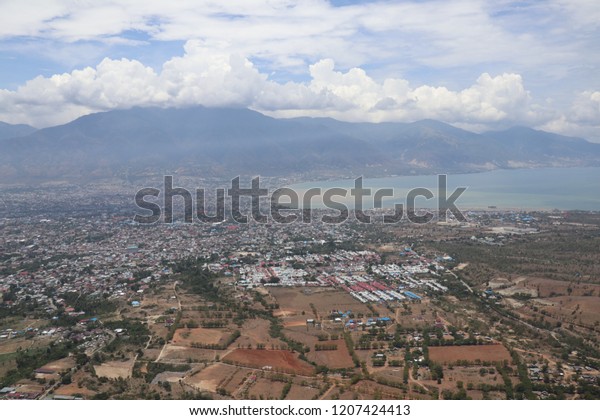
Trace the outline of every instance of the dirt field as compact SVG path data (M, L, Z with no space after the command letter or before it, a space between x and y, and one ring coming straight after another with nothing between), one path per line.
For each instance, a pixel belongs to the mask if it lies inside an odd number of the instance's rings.
M585 296L573 297L564 296L544 299L552 304L552 306L541 305L540 307L556 318L561 318L567 321L588 326L594 326L596 322L600 322L600 297L592 296Z
M317 334L324 333L324 331L318 330L313 327L310 327L307 332L307 329L305 325L304 326L285 328L284 332L286 336L292 339L312 348L314 347L314 344L318 343L318 339Z
M70 396L78 394L85 397L90 397L97 394L97 392L86 387L79 387L78 383L84 376L81 372L77 372L73 377L73 382L67 385L62 385L55 390L54 393L56 395L68 395Z
M504 277L498 277L490 281L488 284L500 294L509 296L516 293L521 293L528 294L535 297L545 298L562 297L600 296L600 285L588 283L581 283L564 281L537 277L520 276L510 280Z
M127 378L131 377L134 361L132 358L131 360L127 361L110 361L103 364L99 366L95 366L96 375L100 377L105 377L111 379L123 378Z
M361 362L365 362L368 366L370 359L373 354L373 350L361 350L357 349L356 351L355 349L355 353ZM356 340L355 343L357 342Z
M314 371L313 367L309 364L303 361L299 360L295 354L289 351L278 350L235 349L224 357L224 361L250 367L261 369L269 365L273 371L277 371L293 373L304 375L312 375Z
M222 356L227 350L216 350L195 348L170 344L168 344L165 349L160 358L160 361L165 362L175 361L186 362L190 360L194 362L213 361L217 355Z
M483 345L461 346L451 346L429 347L429 355L430 359L436 362L443 363L455 362L459 360L467 360L473 362L477 360L484 361L496 361L511 360L511 356L506 348L499 344L494 345Z
M190 377L184 379L184 382L199 390L214 392L220 387L223 381L236 373L237 369L236 367L223 364L214 364L216 365L211 365Z
M216 328L194 328L190 329L186 328L178 328L175 332L172 343L181 346L191 346L192 343L213 344L218 344L222 338L229 333Z
M534 278L522 277L523 281L520 284L530 288L539 290L539 297L568 296L570 288L570 296L586 296L584 295L600 296L600 285L585 283L574 283L563 281L541 278Z
M318 343L324 345L337 344L337 350L317 351L312 350L308 353L307 358L312 361L320 365L324 365L332 369L345 368L353 368L354 364L346 346L345 340L341 339L331 341L325 341Z
M252 400L252 398L261 399L280 399L281 394L284 387L285 383L277 381L272 381L267 379L259 378L249 387L248 395Z
M72 383L68 385L63 385L58 388L54 393L56 395L66 396L64 395L70 396L78 394L85 397L89 397L95 395L97 392L90 390L86 388L80 388L76 383Z
M445 312L433 304L431 302L428 298L424 298L420 303L414 302L410 303L408 312L402 307L397 308L394 315L396 322L397 322L406 327L413 327L420 328L431 325L439 318L446 320L445 324L457 325L460 321L455 314Z
M323 319L327 319L332 310L337 310L346 311L350 310L354 313L361 313L366 314L370 312L368 308L344 291L325 288L303 288L283 287L281 288L270 288L269 291L280 305L280 314L294 315L301 315L303 310L306 318L315 318L313 311L310 305L312 303L317 311L317 318Z
M262 319L248 319L240 329L241 335L229 348L237 348L238 344L241 347L246 347L250 345L255 348L257 344L264 344L267 349L276 348L280 348L285 345L281 340L270 337L269 332L270 325L269 321Z
M252 371L247 369L238 368L235 372L227 377L221 382L220 387L224 388L228 392L231 394L235 393L245 381L247 377Z
M396 400L404 398L406 394L400 389L378 384L372 381L362 380L357 383L352 389L358 394L360 399L374 399L374 396L376 393L381 397L379 398Z
M318 394L319 390L314 388L303 386L298 385L294 384L291 388L287 396L286 395L286 400L311 400L314 396Z
M53 370L59 373L67 371L76 366L75 359L69 357L61 359L48 363L41 368L46 369Z
M284 322L283 326L287 328L300 327L305 327L307 324L305 319L299 319L297 320L291 320Z

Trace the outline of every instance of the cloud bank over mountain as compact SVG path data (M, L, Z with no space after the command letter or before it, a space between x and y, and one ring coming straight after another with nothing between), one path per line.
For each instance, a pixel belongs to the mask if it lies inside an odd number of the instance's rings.
M347 121L413 121L425 118L438 119L471 130L499 129L515 125L527 125L600 141L600 84L597 77L600 58L594 52L600 7L592 2L535 2L435 1L367 2L308 0L205 2L109 1L84 5L72 1L24 2L6 0L0 7L0 50L5 70L0 72L0 120L43 127L67 122L87 113L138 106L181 107L200 105L212 107L248 107L278 117L307 116L328 116ZM17 71L19 61L24 72Z

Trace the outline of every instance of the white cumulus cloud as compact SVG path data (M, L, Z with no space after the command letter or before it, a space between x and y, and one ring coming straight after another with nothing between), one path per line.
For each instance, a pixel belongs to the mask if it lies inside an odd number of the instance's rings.
M193 40L186 43L183 54L167 60L157 72L137 60L104 58L98 65L48 77L36 77L14 90L0 90L0 120L15 123L27 123L40 127L64 123L89 113L113 109L123 109L135 106L183 107L198 105L213 107L248 107L276 117L327 116L349 121L413 121L426 118L436 119L467 128L486 129L520 124L557 129L560 133L572 130L576 126L597 124L600 116L600 91L585 92L576 98L567 117L548 106L539 105L526 88L523 78L515 73L481 74L471 85L459 90L441 86L420 85L412 86L409 80L398 78L376 79L359 66L340 72L332 59L321 59L308 67L309 79L304 82L276 82L260 71L250 59L237 53L229 53L227 45Z

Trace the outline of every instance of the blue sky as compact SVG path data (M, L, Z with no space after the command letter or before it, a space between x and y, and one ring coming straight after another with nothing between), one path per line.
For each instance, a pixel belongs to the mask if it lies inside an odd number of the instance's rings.
M185 0L170 2L148 0L108 1L42 0L34 1L0 0L0 120L12 123L27 123L40 127L67 122L87 113L134 106L245 106L276 117L327 116L350 121L412 121L429 117L477 131L524 125L600 141L600 3L594 0L508 1L447 1L255 0L207 1Z

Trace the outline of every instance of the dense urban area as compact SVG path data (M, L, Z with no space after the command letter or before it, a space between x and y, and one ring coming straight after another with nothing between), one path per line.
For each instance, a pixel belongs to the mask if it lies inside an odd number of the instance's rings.
M364 224L352 218L341 224L326 224L316 217L309 223L237 223L230 218L216 223L134 224L133 196L101 185L89 190L57 185L43 188L5 188L0 201L0 399L553 399L600 399L600 261L600 212L537 211L482 209L465 212L467 222L436 219L428 223Z

